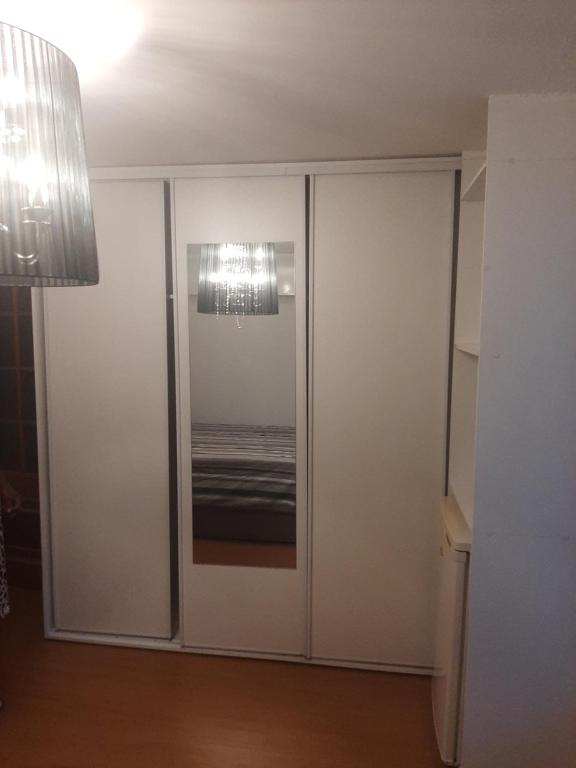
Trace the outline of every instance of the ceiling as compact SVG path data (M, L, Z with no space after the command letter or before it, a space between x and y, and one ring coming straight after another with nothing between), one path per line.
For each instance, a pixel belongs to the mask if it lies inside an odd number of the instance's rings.
M123 29L125 7L135 12L139 21L127 35L126 51L82 83L88 158L91 165L135 165L359 158L451 154L485 144L487 97L491 93L576 91L576 2L572 0L205 0L94 0L90 5L109 32L84 32L105 52ZM81 24L62 23L70 39L82 44Z

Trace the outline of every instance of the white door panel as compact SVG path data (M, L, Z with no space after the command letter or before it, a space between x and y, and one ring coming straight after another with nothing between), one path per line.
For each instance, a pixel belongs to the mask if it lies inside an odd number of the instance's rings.
M433 632L435 519L443 490L448 352L453 174L439 172L320 176L315 186L313 424L313 593L312 656L427 668L432 666Z
M163 195L162 181L145 182L110 182L94 184L92 191L101 279L98 286L81 288L53 288L44 291L54 617L56 629L165 638L170 636L170 607L167 388Z
M304 653L306 636L306 441L305 205L303 177L250 177L176 180L175 187L176 253L177 259L180 391L180 480L183 526L182 540L183 582L183 639L185 646L300 655ZM297 452L297 502L296 523L297 567L293 569L199 564L193 558L193 507L191 473L191 421L199 411L190 395L190 369L203 364L211 350L189 349L187 249L193 243L259 242L293 242L296 277L296 430ZM222 353L229 343L227 338L213 351ZM221 332L242 333L226 326ZM259 396L266 399L267 391L263 389ZM222 382L214 380L215 389Z

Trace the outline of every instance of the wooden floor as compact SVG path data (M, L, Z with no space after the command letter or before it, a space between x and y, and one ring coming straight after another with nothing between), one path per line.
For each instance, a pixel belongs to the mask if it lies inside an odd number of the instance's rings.
M15 594L13 615L0 624L0 688L6 704L0 714L0 765L5 768L270 768L434 768L441 765L436 753L430 709L429 681L425 678L279 663L83 645L42 640L39 593L22 591Z
M226 541L222 541L194 538L193 551L193 559L195 564L227 565L274 568L296 568L297 564L296 546L290 544Z

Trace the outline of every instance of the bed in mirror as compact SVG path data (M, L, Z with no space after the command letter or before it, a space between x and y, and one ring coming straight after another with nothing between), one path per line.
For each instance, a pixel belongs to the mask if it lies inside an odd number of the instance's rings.
M193 559L195 564L285 568L295 568L297 560L296 541L296 327L294 245L288 242L189 244L187 249L191 400Z

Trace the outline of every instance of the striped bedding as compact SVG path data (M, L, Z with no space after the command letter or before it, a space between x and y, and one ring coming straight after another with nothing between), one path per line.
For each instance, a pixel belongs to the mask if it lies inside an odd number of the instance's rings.
M199 538L284 543L295 543L296 525L295 431L292 427L236 425L192 424L192 467L194 536Z

